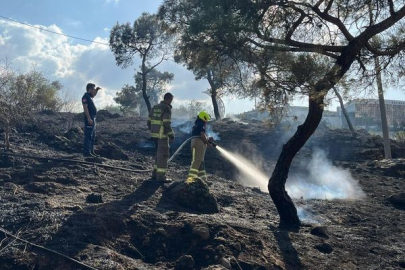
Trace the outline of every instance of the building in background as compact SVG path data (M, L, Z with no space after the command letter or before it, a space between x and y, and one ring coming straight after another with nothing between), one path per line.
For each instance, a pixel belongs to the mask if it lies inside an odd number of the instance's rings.
M280 121L285 124L296 126L302 124L305 120L308 114L308 107L302 106L286 106L275 110L271 113L265 110L254 110L240 114L240 119L247 121L251 120L270 121L276 122ZM338 128L342 128L342 122L340 117L337 112L324 110L323 115L321 122L330 128L334 129Z
M354 128L362 128L368 130L381 131L381 119L379 103L379 99L356 99L345 104L346 110ZM391 131L396 131L405 129L405 101L395 100L385 100L386 109L388 126ZM344 116L340 107L338 107L338 115L340 116L342 125L344 128L348 128L347 122Z

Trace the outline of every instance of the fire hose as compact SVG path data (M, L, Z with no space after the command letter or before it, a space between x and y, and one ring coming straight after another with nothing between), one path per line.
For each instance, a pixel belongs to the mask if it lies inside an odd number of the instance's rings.
M200 138L200 136L193 136L189 138L183 142L170 158L169 157L168 163L172 161L172 160L180 151L188 141L194 138ZM218 146L217 145L210 136L210 139L207 141L214 147Z
M100 163L84 161L80 160L73 159L59 158L43 157L30 155L18 154L7 152L1 152L0 150L0 156L11 156L24 158L41 160L54 161L65 162L81 164L88 165L94 165L107 168L120 170L125 171L140 173L145 172L149 172L153 170L151 169L136 170L132 169L108 165ZM178 154L187 142L193 138L199 138L199 136L193 136L184 141L171 157L169 158L168 163L172 161ZM210 139L209 142L212 146L216 147L218 145Z

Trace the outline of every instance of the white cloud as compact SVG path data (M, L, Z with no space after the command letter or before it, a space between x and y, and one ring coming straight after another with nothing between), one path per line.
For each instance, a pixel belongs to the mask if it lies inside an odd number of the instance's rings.
M105 0L106 3L117 3L120 1L118 0Z
M80 100L85 90L85 86L88 82L92 82L104 89L95 100L97 107L101 108L112 103L116 93L126 84L134 84L134 68L138 68L140 64L139 58L134 58L134 66L124 69L116 66L115 59L108 46L97 43L78 44L72 39L62 35L58 35L17 23L0 20L0 59L6 59L16 68L23 72L28 71L33 64L40 70L46 73L53 80L59 80L71 97ZM175 74L174 79L168 90L173 93L178 104L187 104L191 99L210 102L210 97L204 93L209 86L206 80L195 81L193 73L189 71L184 67L172 62L166 62L158 66L159 71L169 71ZM63 35L63 30L54 24L49 26L37 26ZM251 108L250 104L244 108L243 103L238 103L235 109L243 112ZM108 44L108 40L97 37L93 41Z
M74 98L79 100L85 89L85 85L89 82L93 82L105 89L96 98L97 106L100 108L105 105L111 104L116 92L126 83L132 83L132 79L133 70L129 69L124 70L116 66L114 57L110 51L108 46L96 43L82 44L73 44L71 39L65 36L54 34L27 26L12 22L0 21L0 59L6 59L18 70L25 72L33 65L38 69L46 73L53 80L59 80ZM63 35L62 29L55 25L49 26L37 26ZM108 39L96 38L94 41L108 44Z

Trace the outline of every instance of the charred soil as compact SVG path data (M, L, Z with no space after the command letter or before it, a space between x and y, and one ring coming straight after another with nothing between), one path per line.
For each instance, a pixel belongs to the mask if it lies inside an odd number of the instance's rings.
M214 149L208 149L206 156L207 184L219 207L219 213L208 214L180 205L173 200L168 191L173 184L160 184L150 180L150 169L153 165L154 145L149 141L145 119L121 117L101 111L95 152L102 156L78 164L67 160L84 161L80 153L82 144L81 115L58 113L37 114L31 124L18 127L12 134L12 155L0 157L0 219L1 229L49 250L21 242L0 231L0 270L51 269L55 270L92 269L323 269L405 269L405 172L404 147L393 144L394 161L382 161L382 139L360 131L357 137L352 137L349 131L320 128L296 157L296 161L306 161L315 146L325 150L333 164L349 170L367 196L361 200L293 200L297 207L306 208L313 218L303 220L303 226L297 231L289 231L278 228L278 215L269 195L255 188L241 185L237 180L237 169ZM211 125L221 139L217 142L226 149L241 153L247 157L261 155L261 163L257 165L270 173L284 142L289 138L291 130L269 128L261 122L243 123L225 119ZM168 176L176 182L186 181L191 158L188 144L169 165ZM176 128L176 140L171 147L172 154L188 136L184 131L186 124ZM82 263L75 262L49 251L55 251ZM27 158L15 155L46 157L50 159ZM89 163L99 163L107 166L94 165ZM292 173L298 168L293 165Z

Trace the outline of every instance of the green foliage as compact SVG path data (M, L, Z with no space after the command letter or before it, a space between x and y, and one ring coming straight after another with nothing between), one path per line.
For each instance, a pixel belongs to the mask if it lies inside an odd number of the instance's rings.
M146 116L148 111L146 107L144 102L142 102L143 96L142 88L143 84L143 79L141 74L137 73L134 77L135 81L135 86L125 85L120 92L117 92L114 101L118 103L121 111L126 115L139 115ZM152 104L158 104L160 96L166 89L167 84L173 80L174 74L167 72L161 72L153 68L146 76L147 81L146 86L147 84L146 93Z
M0 124L4 127L5 133L5 147L10 148L9 139L11 128L30 118L33 111L44 110L55 110L59 109L61 102L57 95L62 86L58 81L51 82L43 73L32 69L28 72L19 74L15 71L6 63L0 65Z
M117 65L125 68L132 64L135 55L140 56L141 60L140 72L135 75L136 90L141 89L147 111L151 110L151 103L148 97L148 89L154 89L154 80L150 78L157 77L154 74L150 75L157 66L168 58L171 53L171 36L167 33L165 25L160 22L156 16L144 12L134 23L132 27L129 23L114 26L110 34L110 47L115 57ZM143 104L140 112L143 116ZM153 60L157 62L153 64L149 63ZM151 94L155 94L152 90Z
M158 55L161 55L163 51L167 49L167 45L171 38L166 34L164 25L157 19L156 15L145 13L143 13L134 23L132 27L129 22L121 25L117 23L112 29L110 35L110 48L115 57L117 65L124 68L127 67L133 63L133 59L136 54L140 55L143 61L148 61L154 58Z
M180 38L180 50L187 49L195 54L201 54L201 61L196 62L200 65L204 65L212 59L217 60L225 56L231 59L250 63L259 77L256 85L263 89L268 103L278 103L281 95L285 101L288 96L296 94L308 94L310 90L314 92L322 92L326 88L331 89L331 84L321 83L327 73L335 76L334 63L342 64L343 70L337 77L341 77L348 72L355 58L357 67L362 69L362 74L357 73L357 69L352 69L357 81L361 79L374 78L373 55L381 55L384 68L402 58L404 45L403 35L405 32L402 21L397 27L388 26L404 16L404 0L397 1L391 6L381 0L317 1L276 1L218 0L165 0L159 11L159 16L166 21L168 25L177 31ZM352 37L366 38L363 31L367 31L367 37L370 41L366 50L357 51L355 56L350 56L351 61L341 60L350 55L351 50L343 50L352 43ZM385 29L367 28L371 24L384 21ZM403 64L397 63L397 74L404 70ZM372 36L378 37L379 43L371 43ZM393 16L393 10L398 11L399 16ZM353 24L360 27L353 28ZM314 89L318 82L318 89ZM334 79L332 85L338 80ZM319 63L323 66L320 70Z
M173 117L178 118L193 118L197 116L199 112L204 110L205 111L209 112L212 117L212 113L211 111L212 109L208 102L203 102L192 99L187 105L182 105L178 106L174 105L172 111L172 113Z
M139 96L139 92L134 86L126 85L120 91L116 93L116 98L115 96L114 100L119 106L120 111L125 115L136 114L138 113L138 109L140 102Z

